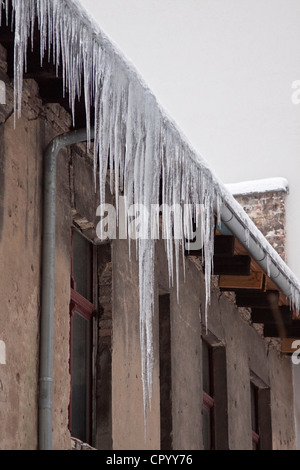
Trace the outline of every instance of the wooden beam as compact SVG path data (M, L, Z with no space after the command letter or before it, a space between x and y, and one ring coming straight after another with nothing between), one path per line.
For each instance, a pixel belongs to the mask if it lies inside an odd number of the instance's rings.
M236 292L236 303L238 307L259 308L273 308L278 306L279 292L277 291L269 291L265 292Z
M274 310L270 308L252 308L251 316L253 323L275 324L279 324L290 325L292 324L293 312L288 306L281 306Z
M250 263L251 261L249 256L241 256L237 255L235 256L215 256L214 259L214 271L213 271L215 275L226 275L247 276L250 274Z
M291 325L286 326L284 329L284 336L280 333L279 328L275 325L264 325L264 336L267 337L281 337L281 339L286 338L292 338L299 337L300 339L300 322L296 321Z
M226 290L235 291L248 289L255 290L262 290L264 286L264 274L261 272L250 272L250 276L237 276L221 275L219 279L219 286L221 290Z
M34 48L32 52L30 41L27 52L27 71L24 75L24 79L33 79L38 83L41 100L45 103L57 103L63 107L70 114L69 97L67 89L63 97L63 82L62 78L61 67L59 67L58 76L56 74L56 67L52 62L47 60L48 55L46 51L42 67L40 63L40 34L36 26L34 36ZM13 50L14 42L14 36L9 27L5 26L5 19L3 24L0 29L0 42L7 50L7 55L8 75L12 80L14 72L14 65L13 60L14 54ZM75 107L75 128L82 128L86 126L86 122L85 103L83 98L76 100ZM91 105L91 125L93 125L94 110ZM80 95L83 97L83 93Z
M265 288L267 290L274 290L278 289L278 288L274 281L273 281L267 276L266 275ZM280 295L278 304L282 306L287 305L285 306L289 305L289 301L285 295L280 291L279 290Z
M249 252L246 249L237 238L235 238L234 249L234 253L240 255L244 255L248 254L249 256ZM259 272L263 272L265 274L263 270L257 261L255 261L252 257L251 260L251 271ZM267 280L267 275L266 278Z
M217 235L215 236L214 245L214 255L217 256L234 256L234 237L230 236L222 235ZM196 256L201 257L203 253L203 252L202 248L201 250L193 250L189 252L187 251L184 253L188 256L190 255L192 256Z
M215 235L214 248L214 252L215 256L233 256L234 254L234 236L218 235L216 237Z
M251 271L263 272L265 275L265 290L279 290L277 286L267 275L262 269L258 263L252 258L251 259ZM239 254L246 254L247 252L246 248L238 241L240 240L235 239L234 253ZM279 305L288 305L288 300L284 294L280 291L278 292L280 292Z
M293 354L295 351L299 350L300 339L300 337L297 338L295 337L291 338L283 338L281 342L281 352L284 354ZM295 343L297 340L299 343Z

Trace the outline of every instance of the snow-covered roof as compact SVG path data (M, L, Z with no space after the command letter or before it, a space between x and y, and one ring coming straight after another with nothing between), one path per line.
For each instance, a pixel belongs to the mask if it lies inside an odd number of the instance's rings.
M226 184L226 188L235 196L240 195L255 194L260 193L273 192L277 192L281 191L287 193L288 193L289 189L289 184L286 178L280 177L274 177L268 178L245 181L236 183Z

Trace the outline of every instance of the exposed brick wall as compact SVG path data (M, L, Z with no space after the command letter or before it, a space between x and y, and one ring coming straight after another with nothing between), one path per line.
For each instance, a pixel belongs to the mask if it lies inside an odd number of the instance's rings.
M284 260L286 261L286 249L285 245L286 235L286 210L285 206L287 191L283 190L269 191L258 193L235 195L236 200L240 203L245 211L263 234L268 241Z

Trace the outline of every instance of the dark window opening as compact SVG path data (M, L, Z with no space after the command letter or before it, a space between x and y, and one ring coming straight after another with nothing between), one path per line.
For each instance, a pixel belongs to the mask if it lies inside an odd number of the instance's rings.
M93 253L92 244L84 237L78 232L74 229L72 239L72 278L71 285L74 290L80 295L87 300L92 303L93 299Z
M171 365L171 339L170 316L170 295L159 295L159 328L160 332L159 336L160 358L160 402L161 436L161 450L173 450L172 427L172 388Z
M70 311L71 319L71 332L70 336L71 344L70 350L71 354L70 361L71 385L70 414L69 418L70 424L70 429L72 437L79 439L84 442L91 444L92 408L91 400L92 392L91 390L92 378L91 368L92 364L92 322L94 307L92 301L93 296L92 281L93 266L92 245L82 236L75 230L72 233L72 250L71 295Z
M213 375L213 361L212 350L208 344L204 341L202 341L202 367L203 389L203 442L204 450L210 450L214 449L214 404Z
M251 416L252 438L252 446L253 450L259 450L259 438L258 417L258 390L252 382L251 384Z
M204 450L228 450L228 414L227 391L226 354L225 348L215 336L205 330L202 339L202 379L203 385L202 424L202 430L203 446Z
M261 379L251 372L250 393L251 420L252 440L252 450L272 450L272 436L271 413L271 408L270 399L271 401L270 389Z

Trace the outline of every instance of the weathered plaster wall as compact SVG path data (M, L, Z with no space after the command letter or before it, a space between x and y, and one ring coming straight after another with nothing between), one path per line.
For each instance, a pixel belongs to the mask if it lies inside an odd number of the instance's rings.
M69 178L70 156L70 149L61 149L57 159L57 191L56 242L55 265L55 312L54 335L54 354L53 419L53 449L69 449L71 445L68 427L68 411L70 396L69 353L70 323L69 309L70 301L70 279L71 257L71 227L72 223L70 183ZM47 117L44 122L45 136L45 142L49 142L54 137L68 130L70 125L70 117L57 105L49 107ZM48 119L50 111L52 119Z
M16 128L12 111L13 89L7 77L7 105L1 107L1 177L4 183L1 187L0 210L1 215L0 252L1 267L0 272L0 296L2 308L0 319L0 339L6 343L6 365L0 365L0 449L36 449L38 444L37 440L38 420L38 373L41 251L42 197L42 156L46 145L54 136L69 129L70 117L57 105L43 105L38 95L38 87L32 79L24 81L22 117L16 120ZM69 165L68 152L62 151L58 160L57 227L55 320L54 369L54 402L53 425L54 429L53 444L54 448L71 448L70 437L68 433L69 373L69 317L70 229L72 218L70 207ZM6 52L1 48L2 68L6 69L3 59Z
M217 283L213 283L212 301L209 311L207 328L226 348L228 407L229 449L252 449L250 401L250 374L254 372L271 390L272 426L273 449L294 449L295 439L292 400L292 375L290 358L281 356L276 342L265 340L251 324L246 310L236 308L234 294L220 293ZM173 449L202 449L202 388L201 337L203 325L205 330L204 307L205 301L203 272L188 259L186 263L186 278L184 283L181 270L180 293L180 301L178 305L176 289L169 289L166 258L164 248L160 242L156 251L157 294L170 292L171 308L172 385L173 421ZM137 263L133 260L129 263L127 257L127 242L115 242L114 249L113 291L114 295L113 324L113 425L114 448L143 448L142 396L140 374L139 330L137 276ZM157 338L157 311L154 320L155 367L154 372L154 405L149 416L149 444L159 445L160 434L159 411L155 403L159 398L159 382ZM157 440L152 440L152 429ZM134 422L134 430L130 424Z
M213 288L211 305L208 314L208 330L224 344L226 350L229 432L229 449L252 449L250 415L250 370L271 387L272 427L274 449L286 449L294 447L294 426L292 400L292 375L290 358L281 356L275 345L262 338L258 332L247 320L247 315L235 306L234 295L221 294L216 284ZM200 340L201 331L199 314L202 313L202 324L205 324L204 313L204 276L189 261L187 265L185 286L181 285L180 305L177 304L174 290L171 295L173 308L172 317L172 350L174 366L172 371L173 381L173 390L174 448L187 448L192 444L197 448L199 438L198 434L201 421L199 395L202 385L200 358L201 353ZM158 259L163 259L162 252Z
M186 262L186 284L183 278L183 270L180 271L180 281L179 304L177 300L177 288L169 289L166 255L163 244L159 242L157 246L156 261L156 267L158 288L161 293L170 292L171 332L172 401L173 407L173 449L202 449L202 421L201 412L202 408L201 341L202 326L201 319L201 295L203 295L199 273L192 263Z
M13 100L13 88L6 73L6 50L0 46L0 79L6 82L6 106L0 106L0 147L1 151L0 166L0 300L3 307L0 317L0 340L5 348L5 362L1 353L0 375L0 449L36 449L38 445L38 423L39 329L41 273L42 203L42 172L43 152L49 142L56 136L69 130L71 125L71 117L58 104L42 104L37 85L33 80L25 80L23 86L22 118L17 120L14 129ZM72 445L68 428L69 420L70 383L69 364L70 350L70 309L71 228L74 223L93 242L96 236L96 211L99 199L98 191L94 191L94 174L92 151L87 155L85 143L60 150L57 160L57 213L56 220L54 366L53 409L53 449L71 449ZM99 317L95 316L94 358L99 350L98 358L95 362L100 383L94 381L93 395L95 399L101 393L106 392L106 400L99 400L100 405L94 407L96 441L100 448L111 448L111 377L109 377L111 360L111 286L108 293L103 292L102 284L111 285L112 269L105 280L106 258L103 266L99 263L100 288L95 291L95 305L99 310ZM105 373L108 380L102 381ZM102 418L106 415L106 425ZM98 326L100 330L98 343Z
M145 438L142 383L141 376L141 361L139 331L139 301L138 278L138 267L135 257L135 248L132 243L132 250L131 261L129 260L128 245L127 240L114 240L113 245L113 322L112 363L112 429L114 449L120 450L125 449L160 449L159 393L158 342L157 317L154 318L154 329L153 334L155 357L153 376L153 386L152 407L151 414L148 409L147 434Z
M112 321L112 264L111 247L110 243L98 248L98 261L97 266L99 282L99 308L98 310L99 320L97 332L98 338L96 339L98 347L96 363L96 432L95 447L100 450L109 450L113 448L112 435L112 330L113 326Z
M6 343L6 365L0 365L0 449L26 449L35 448L37 443L37 388L38 366L37 359L39 335L38 322L39 314L40 238L40 180L41 168L38 156L41 146L37 137L41 131L38 119L30 121L24 116L14 129L12 116L3 126L2 133L4 152L0 158L6 157L3 167L6 183L3 193L2 218L3 222L1 232L0 255L1 264L0 275L1 295L0 338ZM29 173L33 178L28 178Z

